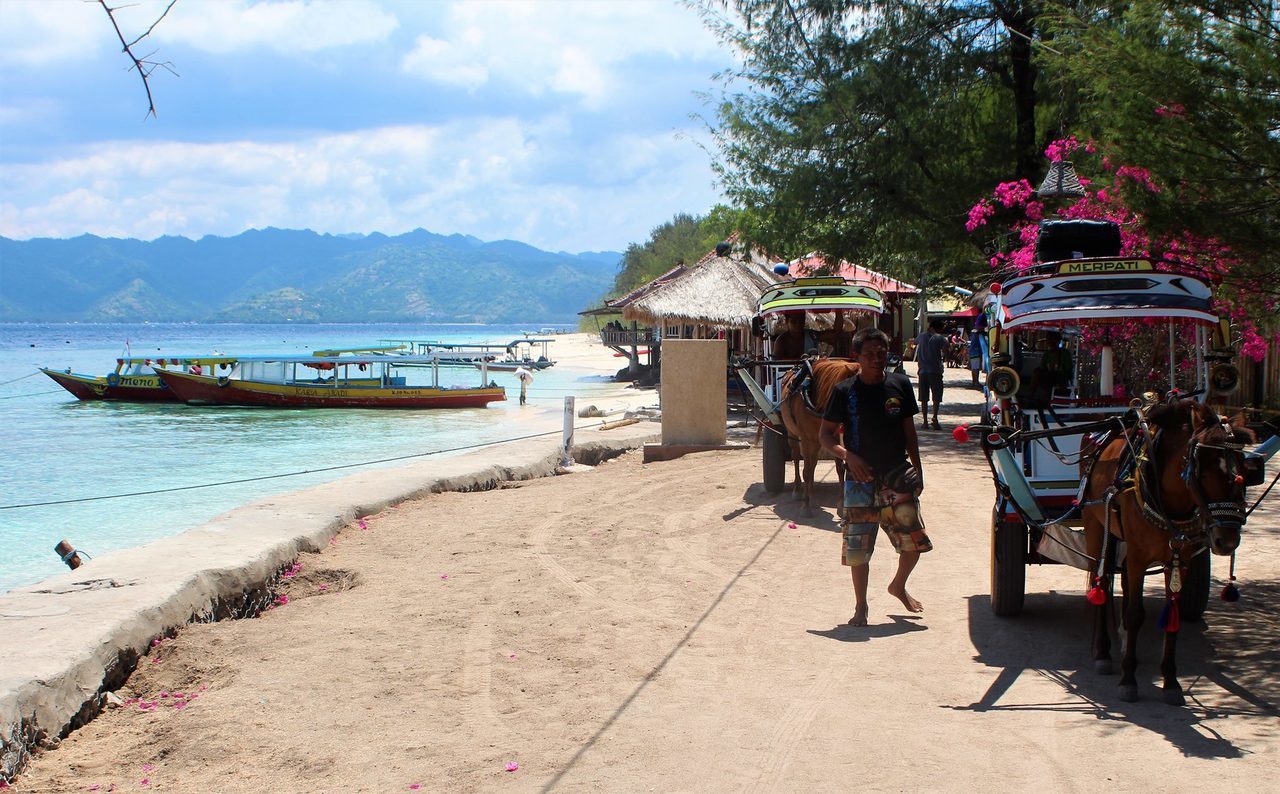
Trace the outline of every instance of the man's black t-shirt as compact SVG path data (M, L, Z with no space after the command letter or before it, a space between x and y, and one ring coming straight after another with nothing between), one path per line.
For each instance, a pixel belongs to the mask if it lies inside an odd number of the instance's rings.
M836 385L825 411L823 418L843 425L843 445L867 462L877 476L883 476L907 460L906 436L903 427L903 421L917 414L919 410L909 379L903 374L887 373L884 383L867 384L860 381L856 375Z

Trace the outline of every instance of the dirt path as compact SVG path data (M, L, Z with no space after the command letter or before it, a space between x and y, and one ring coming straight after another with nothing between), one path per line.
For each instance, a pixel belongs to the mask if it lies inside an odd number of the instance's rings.
M1015 790L1264 790L1280 771L1280 524L1273 508L1258 510L1249 524L1238 569L1244 597L1237 605L1213 600L1204 623L1184 627L1180 657L1187 707L1164 706L1150 682L1135 705L1118 701L1114 679L1092 673L1082 572L1055 566L1029 569L1027 611L1018 619L996 619L988 609L988 548L992 487L978 448L934 431L925 435L925 517L937 549L923 558L911 584L927 611L914 617L884 592L894 560L886 542L873 560L870 627L843 626L853 608L848 572L840 566L833 466L821 465L820 517L803 521L791 496L774 499L761 489L759 451L706 453L644 466L634 454L580 474L525 483L483 494L441 493L349 526L323 554L304 556L285 590L289 601L258 619L189 627L143 660L124 695L159 704L113 709L38 759L16 785L19 791L138 790L189 792L290 792L512 790L604 791ZM968 375L951 369L944 418L970 420L978 413L977 394L958 387ZM1157 678L1158 640L1152 630L1142 637L1143 681Z

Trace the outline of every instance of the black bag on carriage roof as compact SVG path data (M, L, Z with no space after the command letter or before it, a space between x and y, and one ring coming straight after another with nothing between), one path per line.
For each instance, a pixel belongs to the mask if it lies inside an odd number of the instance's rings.
M1111 221L1070 219L1053 219L1040 221L1036 247L1036 256L1039 263L1085 257L1111 257L1120 255L1121 244L1119 225Z

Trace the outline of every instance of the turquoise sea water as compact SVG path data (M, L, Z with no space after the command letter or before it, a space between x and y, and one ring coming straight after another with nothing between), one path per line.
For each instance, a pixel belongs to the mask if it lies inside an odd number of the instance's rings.
M353 347L391 338L508 342L540 324L521 326L391 325L0 324L0 592L66 571L52 549L64 537L91 554L140 545L197 526L230 509L269 495L294 491L363 471L365 467L128 498L96 499L105 496L245 479L445 450L561 428L563 396L574 393L582 401L618 388L609 379L559 365L539 373L529 391L529 407L518 407L518 384L512 373L490 373L507 390L508 401L477 409L424 410L215 408L173 404L81 403L34 368L41 366L98 375L110 371L128 340L132 353L207 354L216 350L230 354L306 353L323 347ZM477 385L479 373L468 369L444 369L441 384ZM41 507L13 507L43 502L65 502Z

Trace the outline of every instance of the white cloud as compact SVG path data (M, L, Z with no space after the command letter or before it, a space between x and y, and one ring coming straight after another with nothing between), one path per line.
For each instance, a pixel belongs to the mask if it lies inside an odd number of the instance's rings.
M420 226L441 233L467 233L483 239L515 238L549 250L617 249L646 238L649 230L678 211L705 212L717 199L703 153L673 135L605 137L575 155L597 173L577 182L559 178L547 159L564 156L553 147L566 122L561 117L530 125L504 117L458 122L435 127L420 125L388 127L282 143L244 141L208 144L128 142L95 145L57 162L4 166L0 172L0 234L11 238L68 237L85 233L150 239L163 235L232 235L253 227L309 228L322 232L382 232L395 235Z
M91 5L77 0L47 0L43 2L19 2L15 0L0 0L0 66L45 66L56 63L89 59L98 53L102 47L115 41L108 17L98 4Z
M374 43L386 39L398 24L396 17L371 0L343 0L339 3L320 0L291 0L255 2L251 0L218 0L214 2L180 2L152 35L157 41L181 43L196 49L222 54L254 48L267 48L286 53L308 53L335 47Z
M693 12L670 0L593 0L589 3L571 0L492 0L454 3L432 36L419 38L413 50L402 59L402 68L408 73L428 81L460 85L472 90L488 82L537 96L551 91L578 96L588 104L599 104L629 78L623 71L629 60L640 57L680 58L697 61L705 51L707 60L722 63L725 57L712 36L691 20Z

